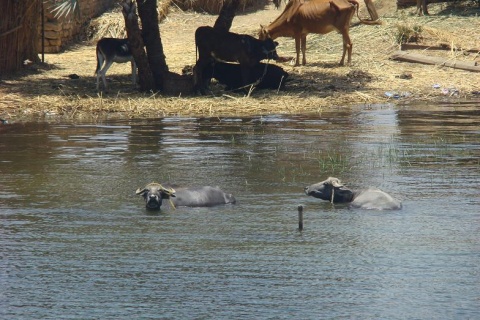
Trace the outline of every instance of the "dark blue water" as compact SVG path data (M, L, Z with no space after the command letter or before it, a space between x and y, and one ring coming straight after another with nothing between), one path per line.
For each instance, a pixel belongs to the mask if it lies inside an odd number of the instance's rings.
M414 319L475 319L480 315L480 106L466 103L454 105L396 107L388 105L334 109L314 115L237 118L170 118L139 120L107 120L97 123L44 123L14 124L0 132L0 316L5 319L131 319L135 318L192 319L305 319L339 318ZM147 212L134 190L152 181L161 182L172 181L185 185L217 185L236 196L238 204L211 208L166 208L158 213ZM303 186L324 180L327 176L335 176L354 189L377 186L403 201L403 210L386 212L348 209L347 205L335 205L304 196ZM305 206L305 231L298 232L297 208L300 204Z

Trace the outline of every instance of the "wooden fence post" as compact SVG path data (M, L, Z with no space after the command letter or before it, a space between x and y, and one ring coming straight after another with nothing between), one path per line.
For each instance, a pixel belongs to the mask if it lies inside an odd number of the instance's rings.
M299 231L303 231L304 224L303 221L303 207L304 206L300 205L298 207L298 219Z

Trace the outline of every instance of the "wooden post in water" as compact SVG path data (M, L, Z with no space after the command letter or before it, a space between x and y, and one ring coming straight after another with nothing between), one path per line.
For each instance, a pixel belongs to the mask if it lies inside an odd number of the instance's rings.
M304 206L300 205L298 207L298 219L299 231L303 231L303 225L304 227L303 218L303 207Z

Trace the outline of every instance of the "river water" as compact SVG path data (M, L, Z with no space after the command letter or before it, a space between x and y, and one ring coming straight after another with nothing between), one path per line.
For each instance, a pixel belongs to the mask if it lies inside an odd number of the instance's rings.
M474 319L480 316L480 105L474 103L411 106L377 105L335 108L311 115L240 118L167 118L136 120L107 120L95 123L61 122L14 124L0 128L0 182L0 318L6 319L359 319ZM153 181L219 186L237 197L237 204L210 208L164 208L159 212L146 212L142 198L135 195L135 189ZM352 209L305 196L302 187L322 180L333 175L355 190L374 185L403 201L403 209L398 211L373 211ZM298 231L297 205L304 205L305 230Z

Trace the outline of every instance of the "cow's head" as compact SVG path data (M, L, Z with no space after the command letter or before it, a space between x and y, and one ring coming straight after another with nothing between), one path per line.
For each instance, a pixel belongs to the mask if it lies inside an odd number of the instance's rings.
M156 183L149 183L143 189L139 188L135 191L137 195L142 195L146 203L146 208L150 210L159 210L162 203L163 199L170 199L170 197L175 197L175 190L172 188L168 188L164 187L160 184Z
M269 38L267 39L266 39L264 43L264 47L263 47L266 52L267 58L268 59L278 60L278 56L277 51L278 42L277 41L273 41L273 39Z
M353 192L349 189L344 186L338 178L330 177L324 181L320 182L304 188L306 195L311 196L332 202L351 202L353 199Z
M262 40L262 58L264 59L268 59L277 60L278 58L277 50L278 42L274 41L273 40L272 38L268 38L264 40Z
M258 35L259 40L264 40L271 37L266 27L262 25L260 25L260 29Z
M268 57L266 58L276 60L280 59L276 51L276 47L277 47L279 43L273 40L270 34L267 29L262 25L260 25L260 30L258 35L259 39L259 40L263 41L264 46L263 47L264 51L263 53Z

